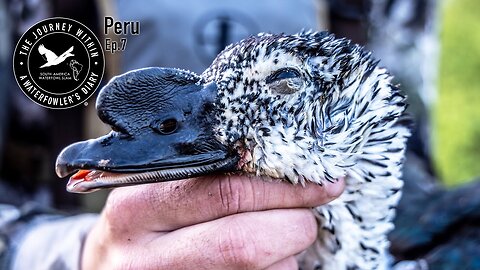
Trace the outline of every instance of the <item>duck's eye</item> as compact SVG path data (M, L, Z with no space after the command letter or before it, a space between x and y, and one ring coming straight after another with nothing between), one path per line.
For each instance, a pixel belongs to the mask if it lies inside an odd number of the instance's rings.
M285 68L276 71L272 74L266 78L266 82L269 86L272 92L278 94L291 94L296 92L302 87L303 83L302 77L298 71L292 68Z
M152 125L152 129L153 128L159 133L163 135L168 135L174 133L178 128L178 123L176 119L174 119L170 118L161 122L157 122Z
M300 77L300 73L296 70L292 68L284 68L276 71L272 74L266 78L266 83L270 84L270 83L281 80L286 79L296 78Z

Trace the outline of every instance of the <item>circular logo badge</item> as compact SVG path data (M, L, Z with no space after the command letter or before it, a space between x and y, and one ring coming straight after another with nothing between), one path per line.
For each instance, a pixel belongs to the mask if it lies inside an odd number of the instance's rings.
M24 94L34 102L42 106L53 109L61 109L70 108L84 103L97 89L103 76L105 64L103 50L99 41L92 31L82 24L72 19L56 17L40 21L27 30L17 43L13 58L13 67L16 80Z

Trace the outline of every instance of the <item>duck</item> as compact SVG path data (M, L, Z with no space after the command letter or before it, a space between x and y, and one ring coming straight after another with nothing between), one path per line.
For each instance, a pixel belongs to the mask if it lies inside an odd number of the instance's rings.
M66 190L71 192L84 193L106 188L176 180L217 173L238 173L261 176L302 185L311 182L322 185L344 179L346 186L342 195L332 202L312 209L318 221L318 236L316 242L299 258L301 269L388 269L392 266L387 235L394 227L392 222L401 193L403 183L401 179L407 139L410 135L410 118L405 114L406 98L392 81L392 77L366 49L344 38L338 38L327 32L306 31L292 35L262 33L226 47L201 75L181 69L153 67L134 70L115 77L101 89L96 102L97 116L113 130L100 138L74 143L62 150L56 161L56 172L59 177L70 177Z
M63 62L69 57L75 56L72 53L74 47L72 46L59 56L58 56L52 51L48 49L42 44L40 44L38 48L39 53L43 56L42 57L48 62L39 67L43 68L57 65Z

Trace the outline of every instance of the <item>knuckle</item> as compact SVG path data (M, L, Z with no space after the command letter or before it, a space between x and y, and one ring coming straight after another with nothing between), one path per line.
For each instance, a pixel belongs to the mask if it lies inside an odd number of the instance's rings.
M239 213L242 209L241 208L241 203L243 199L243 194L245 193L245 189L241 181L235 181L229 176L224 179L219 180L219 186L218 184L220 202L222 206L222 210L229 214L235 213Z
M241 224L237 224L234 226L224 226L227 228L231 228L225 231L221 234L219 234L218 243L218 251L221 257L221 259L224 265L236 269L255 269L258 263L258 259L256 253L255 245L254 241L249 241L247 235L243 232L241 228Z
M125 226L123 226L126 219L124 215L120 215L122 207L122 200L118 201L111 198L113 197L109 197L105 206L102 212L102 214L107 225L105 228L109 228L108 232L115 238L115 235L120 235L124 233Z
M131 226L132 220L135 220L139 210L132 206L135 199L134 194L127 194L120 190L113 190L108 197L104 208L102 212L102 218L105 222L105 227L107 231L112 239L120 239L121 236L124 236L129 234L136 229Z

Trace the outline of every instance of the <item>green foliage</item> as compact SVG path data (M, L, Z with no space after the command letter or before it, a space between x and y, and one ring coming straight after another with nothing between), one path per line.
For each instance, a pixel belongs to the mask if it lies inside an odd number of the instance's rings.
M475 177L480 175L480 14L480 0L456 0L443 2L441 30L441 54L439 80L439 98L434 113L435 128L434 139L435 158L437 170L442 180L448 185L456 185L471 180Z

